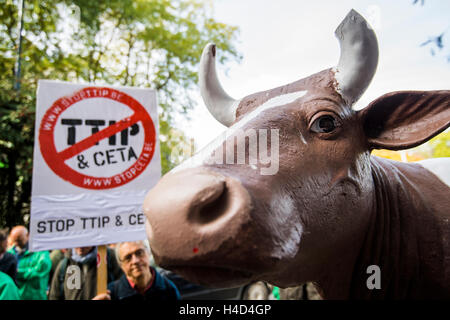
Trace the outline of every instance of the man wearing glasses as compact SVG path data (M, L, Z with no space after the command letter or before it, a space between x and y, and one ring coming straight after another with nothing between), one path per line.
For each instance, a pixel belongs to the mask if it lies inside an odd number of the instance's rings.
M148 247L147 248L142 240L135 242L129 242L119 243L116 247L116 255L119 261L120 266L125 274L122 277L108 285L108 293L98 295L92 300L139 300L143 301L148 300L179 300L180 296L179 292L175 285L168 279L157 272L154 268L150 266L150 253Z

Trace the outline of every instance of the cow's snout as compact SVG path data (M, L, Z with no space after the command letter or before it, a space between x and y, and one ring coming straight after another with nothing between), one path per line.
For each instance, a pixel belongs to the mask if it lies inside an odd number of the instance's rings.
M159 265L169 267L200 264L204 264L208 258L208 253L215 252L220 248L225 248L227 241L237 238L239 233L249 220L251 205L251 199L246 189L236 179L203 169L188 169L186 170L167 174L159 182L147 195L144 204L144 211L147 217L147 232L155 259Z

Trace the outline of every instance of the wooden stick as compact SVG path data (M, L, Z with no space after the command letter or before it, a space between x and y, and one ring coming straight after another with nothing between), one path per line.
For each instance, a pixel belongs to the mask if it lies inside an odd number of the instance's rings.
M97 247L97 295L102 293L106 293L107 291L107 258L106 253L107 255L107 249L106 245L101 245Z

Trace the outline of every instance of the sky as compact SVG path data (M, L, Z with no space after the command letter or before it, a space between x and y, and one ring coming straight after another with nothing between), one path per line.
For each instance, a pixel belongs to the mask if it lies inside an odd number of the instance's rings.
M425 0L424 5L419 4L413 5L413 0L384 1L350 0L333 1L263 0L212 0L215 20L240 28L236 48L243 57L241 63L230 62L225 65L217 65L218 75L224 89L232 97L238 99L256 92L273 88L295 81L336 65L340 57L339 43L333 32L352 8L364 16L374 29L377 36L380 51L377 71L369 87L354 107L359 110L378 97L388 92L400 90L429 90L450 89L450 61L446 61L450 53L450 0ZM194 139L197 151L226 129L209 114L198 91L195 94L199 105L189 113L191 120L180 120L180 126L187 136ZM448 31L443 39L445 48L441 51L436 49L434 57L430 52L431 46L419 46L431 37L438 35L444 31Z

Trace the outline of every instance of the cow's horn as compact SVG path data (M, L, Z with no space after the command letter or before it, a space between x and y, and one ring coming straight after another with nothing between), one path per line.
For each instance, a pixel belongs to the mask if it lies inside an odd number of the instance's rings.
M231 125L235 120L237 107L240 101L232 98L224 91L218 79L215 66L215 62L216 48L215 44L209 43L204 49L201 57L199 75L199 82L201 94L204 102L210 112L214 117L217 120L227 127Z
M339 40L341 49L340 59L335 71L335 78L337 82L337 89L345 101L349 106L353 105L360 97L364 93L375 73L378 61L378 45L375 33L371 27L359 13L352 9L338 27L334 33Z

